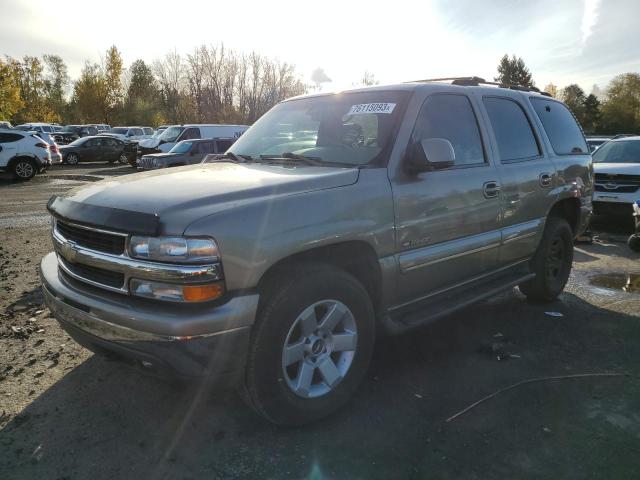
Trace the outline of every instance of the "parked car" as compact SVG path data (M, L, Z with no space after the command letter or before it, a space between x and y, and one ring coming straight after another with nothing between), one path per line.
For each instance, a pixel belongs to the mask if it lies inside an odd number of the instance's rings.
M51 134L55 131L53 125L46 123L37 122L35 123L28 123L15 126L14 128L19 129L24 131L28 131L43 132Z
M594 214L630 218L633 214L633 204L640 199L640 136L632 137L626 136L611 140L597 149L593 154L595 177L595 191L593 199Z
M126 163L135 159L135 146L129 142L124 142L116 138L101 136L90 136L81 138L67 145L61 146L60 150L64 163L74 165L80 162L96 162L105 161L111 163L117 162Z
M5 129L12 129L13 127L11 123L7 121L0 121L0 128Z
M89 125L66 125L61 132L57 132L52 135L58 145L65 145L83 137L96 135L99 133L96 127Z
M46 170L51 164L51 158L48 145L39 137L29 132L13 129L4 129L0 128L0 172L8 172L13 173L14 177L20 180L30 180L37 173Z
M612 139L608 137L586 137L586 140L591 152L593 152L603 144Z
M138 156L155 153L168 152L178 142L185 140L215 138L239 138L249 127L245 125L232 125L212 124L208 125L191 124L187 125L176 125L170 126L163 131L161 135L138 142Z
M123 141L136 141L145 139L151 137L153 131L150 127L146 127L152 133L148 133L145 131L145 127L114 127L107 132L101 134L111 136Z
M112 352L147 369L238 384L249 405L270 421L280 424L304 424L332 413L351 397L366 374L378 332L396 334L417 328L458 309L517 286L532 301L552 301L562 292L572 268L573 238L586 227L591 211L592 179L591 155L580 128L565 104L535 92L483 86L476 77L458 85L426 81L299 97L281 102L257 121L218 161L159 172L145 172L110 180L51 199L48 207L54 218L53 241L56 250L42 260L40 269L45 301L64 329L80 343L97 352ZM316 131L287 141L276 135L279 124L293 124L292 131Z
M177 143L168 153L161 153L146 155L138 158L134 166L142 170L148 170L201 163L206 156L210 154L220 154L226 152L233 144L236 138L225 138L222 139L186 140Z
M111 130L111 126L106 124L93 124L89 125L94 127L99 131L97 132L102 133L107 132Z

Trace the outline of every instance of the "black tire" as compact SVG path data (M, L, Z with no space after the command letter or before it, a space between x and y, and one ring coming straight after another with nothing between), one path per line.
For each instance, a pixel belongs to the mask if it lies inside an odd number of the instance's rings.
M69 164L70 165L77 165L79 162L79 158L77 154L75 153L69 153L65 158L65 163Z
M13 161L12 166L12 172L14 176L17 180L23 181L27 181L31 179L37 174L38 168L34 160L27 157L17 158L17 159Z
M640 252L640 233L638 233L630 236L627 243L630 249L635 252Z
M273 423L281 425L301 425L315 421L334 412L347 402L360 384L369 366L375 338L375 325L374 312L371 301L364 287L351 275L337 268L314 264L308 264L288 269L271 281L263 295L257 320L252 333L242 394L245 400L255 411ZM304 398L296 394L288 384L283 365L283 349L296 319L306 309L325 299L333 299L345 305L349 309L357 329L357 337L355 349L350 366L342 378L326 393L314 398Z
M531 262L531 271L536 274L535 278L519 285L519 289L530 300L540 302L549 302L555 300L563 290L568 280L571 271L573 259L573 233L567 221L562 218L551 216L547 220L542 239Z
M121 164L125 164L129 163L129 159L126 154L127 153L122 153L119 155L118 162Z

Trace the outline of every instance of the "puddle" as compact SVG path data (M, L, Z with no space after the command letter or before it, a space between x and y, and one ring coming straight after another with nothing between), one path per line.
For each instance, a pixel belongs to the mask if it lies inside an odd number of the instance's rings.
M590 277L589 281L592 286L608 289L619 290L630 293L640 293L640 274L601 274Z

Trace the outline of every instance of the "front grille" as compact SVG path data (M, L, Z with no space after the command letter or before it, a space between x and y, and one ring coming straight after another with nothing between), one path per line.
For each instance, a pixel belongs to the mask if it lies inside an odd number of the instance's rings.
M155 167L153 163L153 158L145 157L143 155L143 157L139 159L138 166L138 167L146 170L147 169L154 169Z
M612 182L637 184L640 185L640 175L615 174L599 173L595 173L595 181L601 183Z
M124 285L124 274L119 272L115 272L83 264L73 263L59 256L59 260L65 268L82 279L97 283L98 284L116 288L122 288Z
M595 191L601 192L620 193L634 193L640 189L640 185L626 184L619 184L616 182L608 182L604 184L595 183Z
M125 250L125 243L127 237L83 228L60 221L56 221L56 230L65 238L79 245L93 250L118 255L123 254Z

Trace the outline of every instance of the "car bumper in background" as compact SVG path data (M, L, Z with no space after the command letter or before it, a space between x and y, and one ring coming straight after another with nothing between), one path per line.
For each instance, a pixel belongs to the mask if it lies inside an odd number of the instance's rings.
M128 298L124 300L121 295L104 293L92 289L86 292L75 287L59 276L56 254L52 252L42 259L40 271L45 302L64 330L80 344L97 353L110 353L144 368L183 378L206 377L215 381L234 383L243 372L250 336L250 329L257 311L258 295L254 294L234 297L224 304L216 306L205 305L193 306L168 305L141 299Z

